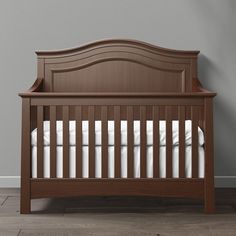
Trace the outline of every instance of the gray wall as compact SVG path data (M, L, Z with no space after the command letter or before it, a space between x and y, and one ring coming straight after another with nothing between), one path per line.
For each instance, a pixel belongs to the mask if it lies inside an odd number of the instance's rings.
M61 49L75 46L103 38L132 38L149 42L164 47L178 49L200 49L199 71L200 79L207 88L218 93L215 103L215 172L217 176L229 176L221 183L228 185L230 180L236 182L232 177L236 175L236 124L236 96L235 92L236 84L236 0L206 0L202 1L194 0L180 0L176 1L170 0L127 0L120 1L116 0L84 1L73 0L69 1L49 0L20 0L1 0L0 5L0 97L1 112L0 117L0 176L20 176L20 139L21 117L21 102L16 93L26 90L36 78L36 56L33 51L40 49ZM2 183L8 181L9 177L2 178Z

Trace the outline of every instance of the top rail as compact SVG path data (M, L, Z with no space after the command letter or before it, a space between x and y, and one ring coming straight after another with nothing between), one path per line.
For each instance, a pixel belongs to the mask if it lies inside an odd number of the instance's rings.
M74 97L185 97L183 98L192 97L212 97L216 96L216 93L212 92L194 92L178 93L174 92L156 93L120 93L116 92L112 93L94 93L88 92L90 93L80 93L66 92L68 93L60 92L27 92L23 93L19 93L19 96L24 97Z

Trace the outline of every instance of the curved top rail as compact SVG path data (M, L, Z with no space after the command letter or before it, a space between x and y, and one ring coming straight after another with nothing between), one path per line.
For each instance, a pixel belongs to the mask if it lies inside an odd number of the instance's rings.
M105 40L101 40L89 43L78 47L65 49L61 50L40 51L38 51L34 52L39 56L57 56L71 54L78 52L82 52L84 50L95 48L101 46L120 45L126 46L124 45L131 46L135 46L139 48L144 48L161 53L178 56L196 56L198 55L200 51L196 50L178 50L165 48L153 45L152 44L141 41L130 39L103 39Z

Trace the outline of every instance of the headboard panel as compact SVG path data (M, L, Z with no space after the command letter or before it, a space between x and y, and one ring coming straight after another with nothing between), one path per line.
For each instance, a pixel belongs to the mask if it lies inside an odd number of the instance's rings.
M198 51L179 51L161 48L142 42L131 40L125 40L115 39L113 40L105 40L96 42L78 48L59 51L40 52L36 52L38 56L38 78L45 78L44 85L44 91L59 92L139 92L187 92L192 91L192 80L197 77L197 59Z

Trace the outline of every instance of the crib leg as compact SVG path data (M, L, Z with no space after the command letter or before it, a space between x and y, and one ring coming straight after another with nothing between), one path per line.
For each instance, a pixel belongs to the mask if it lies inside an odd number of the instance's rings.
M21 158L21 193L20 208L20 212L23 214L29 214L31 210L31 205L30 186L30 182L31 154L31 150L30 129L30 99L28 98L23 98L22 103L22 137Z
M20 213L23 214L27 214L31 213L31 204L30 187L30 179L26 177L24 173L27 171L25 169L23 165L21 179L21 188L20 205Z
M20 209L20 213L23 214L30 214L31 212L31 200L29 196L26 195L28 194L23 194L21 190L21 196Z
M215 213L215 198L214 187L212 188L205 189L204 207L204 212L207 214L211 214Z
M215 201L214 180L214 158L213 137L213 99L211 98L205 98L204 111L205 114L204 118L205 122L204 126L205 132L205 169L204 190L204 197L205 209L205 213L214 213L215 209Z

